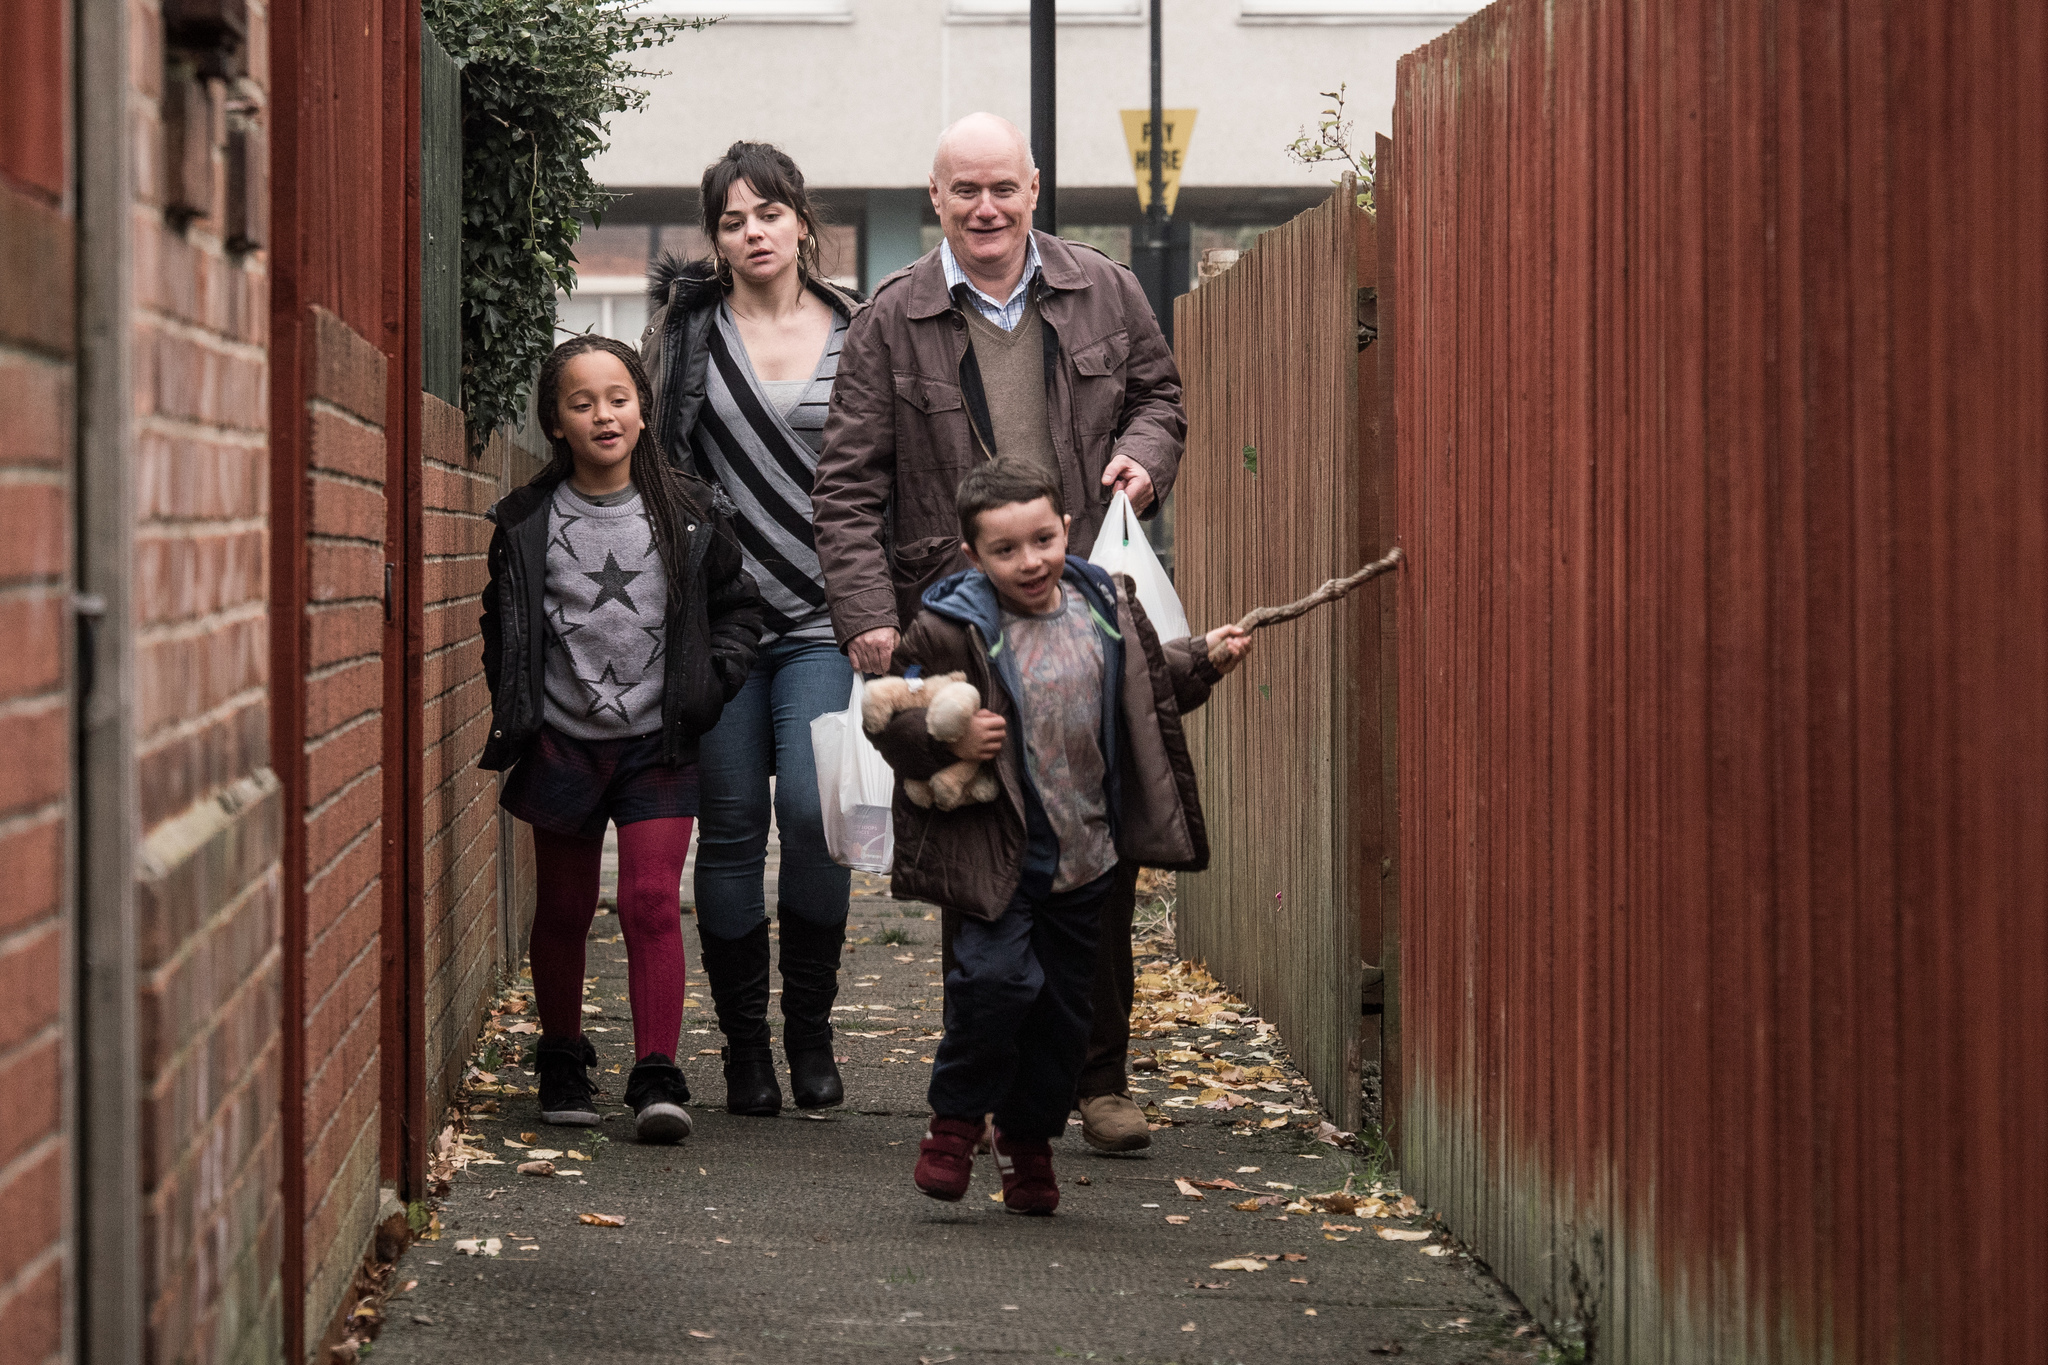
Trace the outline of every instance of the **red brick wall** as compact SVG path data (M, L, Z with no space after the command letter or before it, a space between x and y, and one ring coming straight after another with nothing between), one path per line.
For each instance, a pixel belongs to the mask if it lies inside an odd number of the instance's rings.
M382 880L385 502L387 361L383 354L333 314L315 306L303 324L309 361L305 501L307 570L303 718L305 740L303 994L295 1013L303 1022L303 1119L305 1320L311 1337L334 1314L370 1238L378 1201Z
M499 968L500 821L496 776L475 766L488 732L491 702L482 672L478 616L487 574L486 556L492 528L482 513L500 495L508 454L507 442L495 439L476 458L469 458L461 411L423 393L422 451L423 495L423 805L427 1092L429 1113L441 1114L452 1094Z
M136 3L130 25L136 151L130 225L133 252L135 755L143 845L138 859L140 1148L143 1288L150 1358L209 1360L269 1355L279 1337L280 796L270 764L267 542L267 280L262 258L224 249L227 167L216 147L195 218L180 231L167 225L162 30L155 4ZM257 53L263 51L261 6L250 7Z
M0 902L0 1093L9 1097L0 1125L0 1355L24 1362L55 1361L63 1350L69 1223L67 1211L68 1128L61 1111L66 927L70 913L66 855L70 717L64 604L70 582L70 412L73 378L71 221L58 196L64 155L62 5L3 0L0 23L25 43L0 60L0 125L7 128L0 170L0 260L36 260L39 289L0 288L0 640L0 856L9 884Z

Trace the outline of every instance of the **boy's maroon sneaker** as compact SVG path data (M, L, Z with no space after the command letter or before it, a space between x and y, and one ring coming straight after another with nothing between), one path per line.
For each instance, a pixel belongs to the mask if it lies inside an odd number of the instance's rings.
M1015 1139L996 1129L994 1146L1003 1186L1003 1202L1008 1213L1026 1215L1051 1215L1056 1208L1060 1197L1052 1165L1050 1143L1044 1139Z
M933 1116L920 1146L920 1152L914 1175L916 1187L929 1197L949 1202L960 1201L969 1188L974 1150L985 1125L979 1120Z

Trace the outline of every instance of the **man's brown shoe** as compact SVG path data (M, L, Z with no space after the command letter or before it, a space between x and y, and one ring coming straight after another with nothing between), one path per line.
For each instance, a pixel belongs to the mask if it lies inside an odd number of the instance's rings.
M1151 1142L1149 1126L1139 1107L1128 1097L1119 1093L1083 1098L1078 1101L1084 1139L1091 1148L1104 1152L1124 1152L1148 1148Z

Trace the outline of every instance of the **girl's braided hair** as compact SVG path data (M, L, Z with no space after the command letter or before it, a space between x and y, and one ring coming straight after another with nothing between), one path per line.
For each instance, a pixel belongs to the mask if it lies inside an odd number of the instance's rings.
M681 548L685 543L684 526L711 516L711 508L699 506L680 474L662 455L658 445L651 383L637 352L619 341L597 334L582 334L558 345L542 366L537 387L537 411L550 441L552 459L530 482L533 487L550 487L570 477L575 471L573 452L567 438L550 430L559 423L558 408L562 375L569 360L597 350L618 357L631 377L639 397L643 426L637 443L629 458L629 475L640 495L666 575L671 603L682 603L687 597Z

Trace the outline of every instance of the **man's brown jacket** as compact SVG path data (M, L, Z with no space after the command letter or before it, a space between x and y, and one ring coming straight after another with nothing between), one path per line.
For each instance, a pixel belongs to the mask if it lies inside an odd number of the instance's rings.
M963 308L948 291L937 250L879 283L872 301L854 317L844 344L813 489L813 521L837 638L842 645L877 627L901 628L914 616L925 588L967 564L959 549L956 489L968 470L997 453ZM1114 455L1128 455L1147 471L1159 501L1171 490L1184 442L1185 424L1178 368L1132 272L1091 248L1036 232L1042 272L1034 288L1045 335L1048 419L1076 554L1088 554L1110 499L1100 477Z

